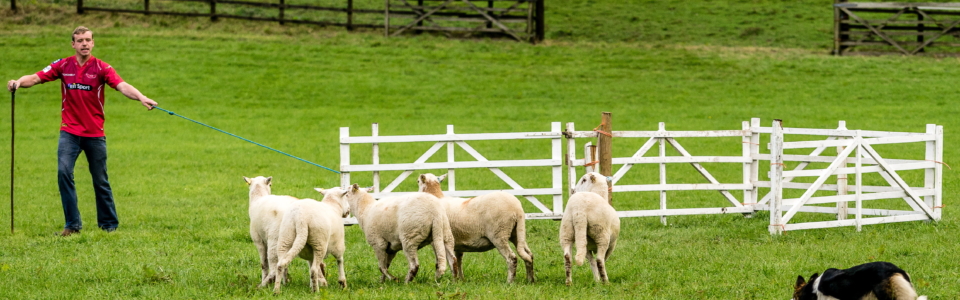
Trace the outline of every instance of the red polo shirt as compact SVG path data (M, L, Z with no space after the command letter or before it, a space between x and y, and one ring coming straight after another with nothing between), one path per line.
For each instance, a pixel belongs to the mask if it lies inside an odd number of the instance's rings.
M84 65L80 66L75 56L56 60L37 74L43 83L59 79L61 80L62 105L62 117L61 130L81 137L99 137L104 136L104 84L108 85L115 89L123 80L110 65L94 57L90 58Z

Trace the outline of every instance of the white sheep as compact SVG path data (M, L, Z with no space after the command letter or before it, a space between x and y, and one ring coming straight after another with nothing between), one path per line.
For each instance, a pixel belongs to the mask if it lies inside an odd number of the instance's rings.
M505 192L494 192L469 199L445 197L440 187L440 183L447 175L438 176L429 173L421 175L418 179L419 191L429 193L439 198L444 205L449 219L455 243L454 251L457 260L453 266L453 276L459 279L463 279L462 258L464 252L484 252L496 248L506 261L508 270L507 282L513 282L516 274L517 257L508 244L513 243L521 259L525 261L528 282L534 282L533 255L526 242L525 215L520 201L514 196Z
M277 244L278 257L277 272L280 276L275 282L274 292L278 293L287 273L287 267L297 255L309 262L310 284L312 292L317 292L318 288L327 286L324 258L328 255L332 256L336 259L339 274L338 282L342 288L346 288L346 281L343 257L345 251L343 218L349 214L349 206L342 198L343 190L337 187L326 190L316 188L324 196L320 202L310 199L304 199L294 202L284 215L280 226Z
M278 260L276 245L280 224L284 213L294 201L299 199L289 196L271 195L272 177L265 177L260 176L253 178L243 177L249 187L249 204L250 232L251 238L259 253L262 273L262 279L259 287L263 287L277 279L276 267Z
M402 196L383 198L376 202L368 190L355 184L348 188L343 197L349 203L352 212L356 217L368 243L373 249L379 261L379 267L382 274L381 281L397 279L389 273L389 267L397 252L403 250L410 266L405 282L411 282L419 270L417 250L432 243L436 259L436 277L437 281L445 273L448 260L452 265L456 259L453 255L454 243L447 216L436 196L425 193L415 193Z
M566 278L566 285L572 285L571 262L571 244L576 244L576 265L583 265L585 255L589 261L596 281L607 282L606 261L614 250L620 229L620 221L616 212L607 200L608 186L606 177L598 173L593 172L583 175L574 190L574 194L570 197L561 220L559 240L564 254Z

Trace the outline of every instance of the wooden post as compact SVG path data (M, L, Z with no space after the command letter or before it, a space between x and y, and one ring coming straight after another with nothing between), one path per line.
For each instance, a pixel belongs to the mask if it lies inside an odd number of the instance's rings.
M211 21L218 21L218 17L216 11L216 1L218 0L210 0L210 15ZM83 0L79 0L77 1L81 1Z
M385 0L385 18L384 23L385 28L384 35L385 37L389 37L390 33L389 29L390 27L390 0Z
M916 40L918 44L923 45L924 41L925 38L923 34L925 29L925 25L922 23L924 19L924 16L917 11L916 13L918 22L917 28L918 32ZM925 52L924 48L922 48L917 52ZM919 7L914 9L919 10Z
M545 9L544 4L545 0L534 0L536 3L536 41L542 41L544 38L545 29L544 28L544 13Z
M284 20L285 4L285 0L279 0L279 8L278 6L279 15L278 13L279 23L280 25L284 25Z
M421 13L425 13L426 10L423 8L424 4L424 0L419 0L417 1L418 5L418 9ZM417 26L423 26L423 22L422 20L417 22ZM413 33L417 34L421 34L422 32L422 30L417 30Z
M834 7L834 49L832 54L837 55L842 55L843 51L847 47L840 44L848 40L849 40L849 35L841 34L842 31L847 31L849 26L842 22L850 18L844 12L835 6ZM834 4L845 3L848 1L846 0L834 0Z
M347 29L348 31L352 31L354 29L353 24L353 0L348 0L347 3Z
M772 126L772 130L770 146L771 156L770 178L771 186L770 193L774 196L769 204L770 212L770 219L769 232L773 235L781 235L784 231L784 227L782 223L782 201L783 197L782 193L783 167L783 151L782 147L783 139L783 134L782 121L779 119L774 119Z
M493 8L494 6L494 2L493 0L489 0L488 3L488 8ZM492 22L488 22L490 21L486 22L486 28L493 28L493 26ZM488 10L487 13L491 15L492 15L492 10Z
M78 14L82 14L84 13L83 8L83 0L77 0L77 12Z
M600 128L601 133L598 134L598 143L599 151L598 151L600 171L601 174L608 177L612 176L612 137L611 112L603 112ZM612 194L608 192L608 200L612 205ZM609 189L612 192L612 181L610 182Z
M17 11L16 0L11 0L11 10L13 11Z
M150 4L149 0L144 0L144 15L149 15L150 8Z

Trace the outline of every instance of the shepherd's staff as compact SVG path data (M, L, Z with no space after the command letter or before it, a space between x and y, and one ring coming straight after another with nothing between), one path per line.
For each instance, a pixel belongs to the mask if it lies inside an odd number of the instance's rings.
M11 166L10 173L10 207L11 211L10 218L11 234L15 233L14 232L14 152L15 130L14 126L15 108L15 95L16 90L11 91L11 158L10 162Z

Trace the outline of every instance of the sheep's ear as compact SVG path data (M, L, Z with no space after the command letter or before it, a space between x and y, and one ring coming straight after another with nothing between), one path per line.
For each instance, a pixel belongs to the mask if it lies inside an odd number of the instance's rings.
M355 183L355 185L354 183L351 187L351 188L354 192L355 191L359 190L359 185Z
M806 283L803 277L802 276L798 276L795 285L795 290L798 290L802 288L805 284Z
M365 191L369 193L369 192L373 192L374 188L374 187L371 186L371 187L364 188Z
M596 176L595 176L591 174L589 177L590 177L591 183L596 183Z
M418 179L418 182L426 182L426 177L425 175L427 174L421 174Z
M444 174L438 177L438 182L443 182L445 179L447 175L448 174Z
M248 185L251 184L251 179L244 176L243 177L244 180Z
M266 180L266 184L269 185L267 186L272 185L272 175L271 177L267 177Z
M322 188L314 188L316 191L324 195L326 195L327 192L328 191Z

